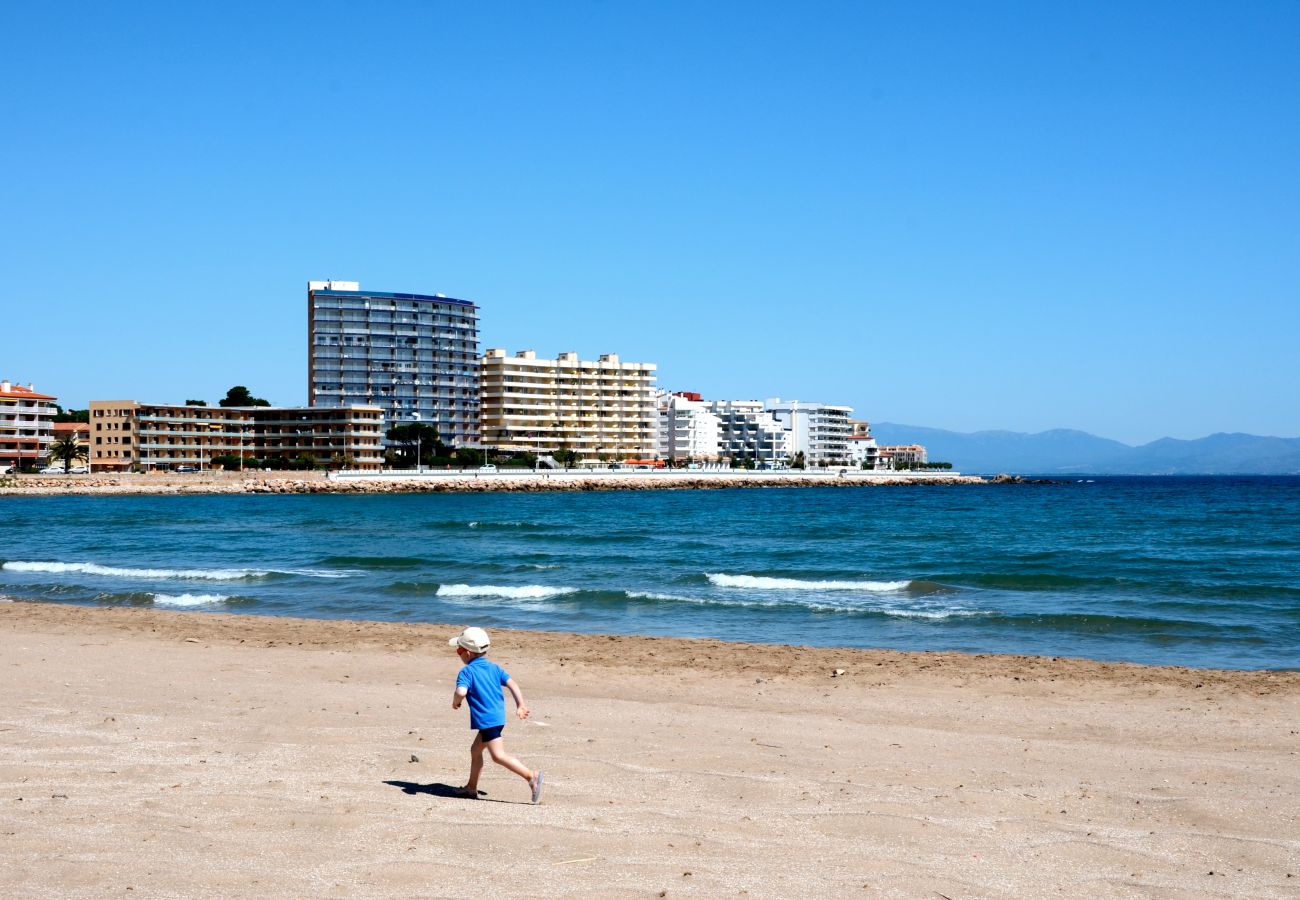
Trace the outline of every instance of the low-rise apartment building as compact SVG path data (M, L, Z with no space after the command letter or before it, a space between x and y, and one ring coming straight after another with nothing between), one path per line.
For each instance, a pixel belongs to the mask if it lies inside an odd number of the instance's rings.
M489 349L482 359L480 416L483 445L503 451L549 452L562 449L576 451L585 460L639 458L654 458L658 442L657 411L654 390L656 364L624 362L615 354L604 354L594 361L580 360L575 352L561 353L556 359L539 359L533 351L521 351L510 357L504 349Z
M56 414L55 404L57 397L36 392L31 384L25 386L4 380L0 382L0 468L12 467L16 470L41 464L47 457L49 446L53 441L53 418Z
M843 461L848 457L847 439L850 433L849 417L853 408L846 406L771 398L766 401L765 408L790 434L790 450L792 454L802 452L809 464Z
M308 455L325 465L337 465L348 457L353 468L378 469L382 464L383 409L373 406L283 408L279 407L213 407L167 404L146 404L130 400L103 400L90 402L90 465L92 471L112 471L172 469L181 466L207 467L215 457L236 456L245 459L294 459Z
M906 468L927 463L928 457L926 448L922 445L913 444L911 445L884 445L879 447L879 455L883 468L895 469Z
M790 455L790 435L760 401L715 400L707 402L707 407L719 420L719 455L737 461L750 460L759 463L784 464Z
M720 456L721 421L717 415L711 412L698 393L685 392L669 393L663 392L657 398L659 417L659 455L666 459L700 461L717 461Z
M847 456L848 461L862 468L873 470L880 466L878 445L871 432L869 422L851 418L847 420L849 428L849 434L846 440Z

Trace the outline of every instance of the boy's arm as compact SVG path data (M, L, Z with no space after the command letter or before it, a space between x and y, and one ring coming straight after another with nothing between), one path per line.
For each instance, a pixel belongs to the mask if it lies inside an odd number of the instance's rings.
M505 686L510 692L516 704L516 715L521 720L527 719L531 713L525 704L521 688L513 678L507 681Z
M457 686L454 692L451 705L454 710L459 709L463 701L467 694L468 689L464 686Z

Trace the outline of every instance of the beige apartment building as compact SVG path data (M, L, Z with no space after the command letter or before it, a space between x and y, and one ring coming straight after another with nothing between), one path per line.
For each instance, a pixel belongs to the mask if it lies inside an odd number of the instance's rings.
M353 468L379 469L383 462L383 411L378 407L365 406L308 408L257 407L211 407L164 404L145 404L129 400L102 400L89 402L91 471L164 470L185 466L206 468L214 457L233 455L246 459L294 459L307 455L328 466L350 456Z
M49 446L54 439L52 425L57 397L36 392L31 384L25 386L0 379L0 472L11 467L16 470L38 466L46 460Z
M657 457L658 417L654 387L656 364L622 362L616 354L604 354L595 361L583 361L573 352L566 352L553 359L538 359L533 351L521 351L510 357L504 349L489 349L482 359L480 416L483 445L505 451L551 452L561 449L575 450L587 461L653 458Z

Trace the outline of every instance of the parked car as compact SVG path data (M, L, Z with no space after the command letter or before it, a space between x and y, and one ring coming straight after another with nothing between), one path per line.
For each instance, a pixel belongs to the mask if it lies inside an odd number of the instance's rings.
M40 469L40 474L65 474L65 469L60 466L47 466Z
M75 466L67 471L71 474L88 474L90 470L88 466Z
M498 471L498 467L494 464L483 464L478 469L479 472L487 472L494 473Z
M175 467L174 472L179 473L195 473L199 471L198 467L186 465Z

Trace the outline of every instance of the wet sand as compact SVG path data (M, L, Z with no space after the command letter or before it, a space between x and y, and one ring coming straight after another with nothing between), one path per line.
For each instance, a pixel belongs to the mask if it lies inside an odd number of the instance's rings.
M511 723L507 747L546 774L544 803L531 807L523 781L488 763L480 802L447 796L464 779L471 731L449 702L457 661L444 642L459 627L326 621L0 602L0 892L14 897L191 896L304 897L626 896L877 897L1300 897L1300 673L1224 672L1023 657L821 649L535 632L496 632L493 655L522 683L537 724Z

